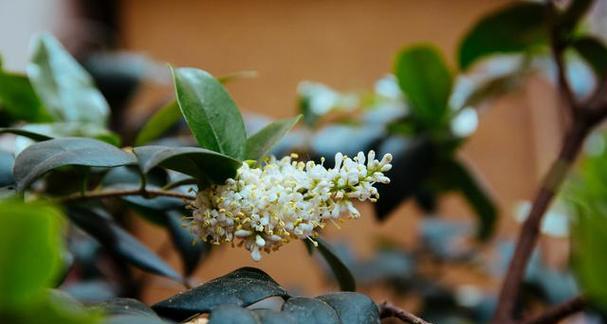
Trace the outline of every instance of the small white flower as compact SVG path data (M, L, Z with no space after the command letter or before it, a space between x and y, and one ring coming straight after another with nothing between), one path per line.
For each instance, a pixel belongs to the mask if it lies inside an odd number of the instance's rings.
M356 199L362 201L376 201L379 197L377 189L372 186L376 183L389 183L389 178L382 173L390 170L392 155L386 153L379 162L375 157L375 152L371 151L365 156L361 151L352 159L340 153L335 154L335 167L328 169L322 164L317 164L312 161L305 163L294 160L295 156L285 157L279 160L272 157L258 168L254 168L245 163L240 167L235 178L227 180L224 185L215 185L200 191L192 205L193 211L190 223L192 233L200 239L214 244L229 243L242 246L250 252L253 260L257 261L261 260L261 251L268 252L275 250L292 239L312 239L330 221L343 217L358 218L361 214L350 201Z

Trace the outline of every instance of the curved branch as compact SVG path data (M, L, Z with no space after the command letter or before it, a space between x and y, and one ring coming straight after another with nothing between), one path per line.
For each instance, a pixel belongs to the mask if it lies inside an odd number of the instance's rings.
M386 301L379 305L380 314L380 318L384 318L395 317L406 323L413 324L430 324L430 323L404 310L399 308L392 304Z
M523 321L524 324L542 324L555 323L571 315L583 310L587 305L587 300L583 296L579 296L570 300L558 305L554 306L538 316L528 320Z

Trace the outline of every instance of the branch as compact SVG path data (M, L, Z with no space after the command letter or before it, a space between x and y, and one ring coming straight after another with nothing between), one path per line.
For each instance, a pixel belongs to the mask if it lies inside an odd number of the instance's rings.
M195 200L194 196L186 194L180 192L149 189L143 190L139 188L138 189L118 190L91 192L79 193L56 199L61 203L82 201L86 200L108 198L126 196L135 196L139 195L143 196L152 197L162 196L180 198L186 200Z
M583 310L587 305L586 299L582 296L578 296L561 304L555 306L547 310L542 314L538 316L528 320L523 321L524 324L542 324L555 323L571 315Z
M386 301L379 305L380 311L380 318L382 319L391 317L395 317L401 320L405 323L414 324L430 324L430 323L404 310L399 308L392 304Z
M563 93L565 101L565 105L571 119L575 118L578 110L578 106L575 97L566 77L566 67L564 61L564 53L565 47L561 45L558 40L558 36L555 31L552 36L551 45L551 52L555 62L557 69L557 75L558 89Z

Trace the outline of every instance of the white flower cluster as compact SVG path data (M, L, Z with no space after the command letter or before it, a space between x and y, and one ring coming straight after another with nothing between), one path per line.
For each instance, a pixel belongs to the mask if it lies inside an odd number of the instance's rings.
M312 161L306 163L293 160L298 157L293 154L278 160L273 157L255 169L245 162L239 169L235 179L228 179L224 185L215 185L199 192L192 205L193 213L190 224L193 234L200 239L215 244L227 243L246 247L255 261L261 260L261 251L271 252L293 239L313 239L329 220L334 222L347 215L351 218L358 218L361 213L352 205L352 199L376 201L379 197L377 189L372 186L376 183L389 183L389 179L383 173L391 169L392 156L386 153L380 161L375 159L375 153L371 150L366 158L362 152L352 159L340 153L336 154L334 167L329 169Z

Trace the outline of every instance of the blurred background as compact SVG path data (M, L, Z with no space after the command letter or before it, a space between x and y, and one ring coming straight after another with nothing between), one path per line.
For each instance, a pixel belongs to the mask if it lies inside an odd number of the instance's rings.
M377 81L392 71L394 55L405 46L421 42L436 44L454 71L458 41L472 24L485 14L510 1L483 0L440 1L354 0L313 1L127 0L96 1L88 0L0 0L0 48L4 70L23 71L29 59L29 41L37 32L50 31L89 69L113 106L123 110L111 123L116 127L124 127L124 132L137 132L129 125L139 125L172 96L172 85L167 65L200 67L219 77L241 71L255 71L256 77L231 81L227 86L234 99L251 120L288 117L298 113L298 85L305 80L321 82L338 91L356 91L373 88ZM420 294L408 294L412 255L386 261L390 265L378 265L369 261L377 257L377 246L385 245L406 251L417 250L438 235L438 250L460 251L472 248L475 256L466 262L444 262L436 258L422 259L419 267L433 288L450 290L457 306L479 305L487 295L496 294L509 250L496 248L511 245L519 226L515 216L521 202L531 199L538 182L556 153L562 134L562 119L555 107L559 105L553 82L547 77L531 75L517 91L490 101L479 112L479 125L458 154L477 173L498 207L499 215L496 230L489 243L479 245L471 236L475 220L468 205L456 194L441 195L434 218L426 218L411 200L401 204L385 222L377 222L371 205L361 205L361 220L344 223L340 231L331 226L324 235L357 264L367 264L361 275L371 282L362 288L377 300L388 299L410 309L420 307ZM195 281L203 282L245 265L253 265L266 271L284 286L306 295L314 295L336 288L321 265L308 255L303 244L291 244L257 262L251 261L246 250L224 247L213 252L195 273ZM568 238L557 234L542 236L542 265L558 274L565 270L568 260ZM166 248L167 233L149 223L135 220L131 228L145 242L178 267L178 256ZM147 302L155 302L173 294L182 288L164 278L149 276L143 296ZM389 275L403 280L387 285L373 284L368 274L381 273L387 267ZM598 11L605 6L600 1Z

